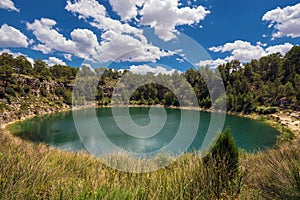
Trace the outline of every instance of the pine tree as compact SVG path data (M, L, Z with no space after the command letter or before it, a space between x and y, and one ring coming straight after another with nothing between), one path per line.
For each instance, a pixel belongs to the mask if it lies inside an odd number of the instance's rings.
M242 177L239 173L238 165L239 159L238 147L236 145L233 138L230 134L230 130L227 128L220 136L214 146L206 157L204 157L204 162L206 169L207 175L211 180L211 188L214 192L215 196L220 199L224 193L228 195L232 192L232 188L240 188L241 177ZM236 190L239 191L239 189Z

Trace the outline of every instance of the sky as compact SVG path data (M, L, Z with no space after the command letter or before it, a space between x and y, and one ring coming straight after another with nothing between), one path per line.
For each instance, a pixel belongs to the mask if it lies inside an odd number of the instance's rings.
M117 0L0 0L0 52L9 52L15 56L24 55L32 62L37 59L42 59L50 65L58 64L79 67L84 63L97 67L101 66L122 69L130 69L134 72L141 73L151 72L156 73L171 73L175 70L183 71L189 68L208 65L214 67L234 59L238 59L243 63L274 53L279 52L283 55L295 45L300 45L300 2L293 0L254 0L250 1L236 0L131 0L124 1Z

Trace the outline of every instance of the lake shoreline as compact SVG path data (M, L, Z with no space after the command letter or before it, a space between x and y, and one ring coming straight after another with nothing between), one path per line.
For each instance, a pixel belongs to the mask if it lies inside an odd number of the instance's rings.
M93 102L83 106L73 107L66 108L66 106L59 110L50 111L42 110L40 114L36 114L24 116L20 119L16 119L10 122L2 124L0 128L6 130L10 132L8 126L18 122L34 118L35 117L40 116L57 113L66 112L88 108L100 108L123 107L144 107L148 108L153 106L154 107L161 107L174 109L189 110L193 110L205 112L212 112L225 113L226 115L230 115L242 117L264 122L276 129L280 134L284 134L281 127L285 127L295 135L295 137L291 142L296 145L300 143L300 120L293 120L293 116L296 117L300 117L300 112L293 112L292 115L287 111L281 111L275 114L263 115L255 114L257 113L246 114L239 112L232 112L228 111L226 112L218 110L199 108L201 107L190 107L184 106L180 107L174 106L166 106L157 104L155 105L133 105L135 104L127 105L122 105L114 106L110 105L104 106L98 106ZM264 120L260 120L261 117ZM280 138L278 139L281 143ZM14 135L13 133L10 134Z

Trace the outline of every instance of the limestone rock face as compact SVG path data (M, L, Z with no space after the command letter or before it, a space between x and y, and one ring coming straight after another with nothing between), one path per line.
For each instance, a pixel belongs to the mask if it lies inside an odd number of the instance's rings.
M70 109L70 106L65 103L60 96L59 96L54 92L59 88L65 88L64 84L53 81L40 80L32 77L23 75L19 75L16 79L16 82L21 91L16 91L16 96L7 96L3 98L0 98L0 127L4 124L17 120L25 119L25 117L44 114L49 113Z

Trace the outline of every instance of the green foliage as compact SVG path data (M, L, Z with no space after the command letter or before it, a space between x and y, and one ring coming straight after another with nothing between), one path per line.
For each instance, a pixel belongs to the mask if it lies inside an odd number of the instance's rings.
M227 173L221 174L227 176L225 177L221 177L222 180L235 178L234 177L238 170L238 159L239 155L238 152L238 148L235 143L233 138L230 134L230 131L228 127L220 136L209 154L205 159L207 163L211 162L215 163L217 168L219 168L215 170L220 171L224 170Z
M40 93L43 97L47 97L47 90L43 87L40 88Z
M69 66L57 65L53 65L55 66L50 67L50 72L51 70L52 75L56 81L61 83L68 84L73 80L74 80L79 69L77 68L73 68Z
M2 112L9 109L9 108L6 103L2 103L1 101L0 106L0 111Z
M41 80L45 80L50 81L52 78L52 74L50 70L48 65L43 61L39 59L37 60L35 60L34 65L34 75Z
M6 93L11 96L15 97L16 95L16 93L12 85L8 85L6 89Z
M13 74L13 70L11 66L7 64L0 66L0 79L3 85L4 91L5 92L6 92L8 84L13 82L14 80L12 79L14 79L12 75Z
M30 62L27 60L25 56L21 55L19 56L14 59L15 61L15 72L19 74L25 74L29 75L33 74L33 69Z
M30 87L29 85L25 85L23 86L23 90L27 95L29 93L31 88Z
M72 103L72 92L68 90L63 87L56 87L55 90L55 94L60 97L63 97L64 102L69 105L73 104Z
M300 110L300 47L295 46L283 57L278 53L273 54L259 58L248 63L241 64L238 60L234 60L225 64L218 66L214 71L207 67L199 67L199 69L190 69L181 74L176 71L171 74L159 74L156 76L152 73L148 73L144 75L138 74L134 74L127 70L122 73L114 69L110 69L100 68L93 70L87 66L83 66L81 70L69 66L55 65L50 67L43 61L39 59L35 61L33 69L25 56L20 56L16 58L9 54L3 53L0 57L0 91L2 91L1 97L18 95L25 96L33 91L32 85L28 88L22 84L18 85L16 81L16 73L20 74L17 76L29 75L42 81L46 80L50 82L53 80L62 84L61 88L55 89L54 93L60 97L66 103L70 104L72 100L71 94L76 75L84 76L86 78L77 78L78 88L77 97L86 101L90 101L97 100L99 105L107 105L110 101L104 99L110 99L114 89L121 75L127 74L131 79L128 83L133 89L135 85L145 80L153 80L153 82L168 83L171 87L170 89L158 84L146 84L138 88L134 91L127 91L120 95L122 100L130 98L130 103L135 104L145 104L149 105L156 104L179 106L178 98L182 100L182 106L190 106L195 102L190 102L190 93L195 93L200 107L210 109L213 105L215 109L220 109L220 105L224 104L223 100L226 99L227 111L250 113L255 112L265 114L277 112L277 109L285 109ZM222 80L224 84L226 92L226 96L218 96L220 92L219 87ZM182 78L186 80L194 90L189 92L189 88L184 85ZM44 89L40 89L42 97L49 97ZM10 87L8 95L6 89L8 85L13 85L14 93ZM96 90L88 85L98 85ZM209 92L207 85L212 86ZM49 92L54 92L51 88ZM176 93L180 97L175 97ZM221 77L218 77L218 71ZM213 103L211 99L215 99Z
M268 114L272 114L280 111L279 110L277 107L266 107L260 106L262 107L257 107L255 111L256 112L259 114L264 114L262 115Z
M239 192L241 188L241 180L243 177L239 170L239 157L238 148L235 144L234 140L230 134L230 130L227 128L220 136L214 146L208 154L204 159L204 164L207 176L209 180L210 190L213 191L213 199L220 199L225 198L224 195L231 196L232 198L239 195Z

